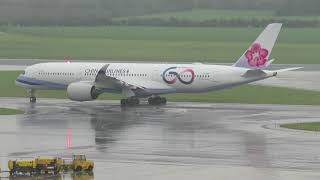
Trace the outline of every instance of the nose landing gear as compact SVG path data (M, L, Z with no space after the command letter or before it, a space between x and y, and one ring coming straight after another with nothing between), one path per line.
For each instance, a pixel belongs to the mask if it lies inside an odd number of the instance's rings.
M30 97L30 103L35 103L36 101L36 97Z
M35 103L36 101L35 91L36 90L33 89L29 90L30 96L30 103Z

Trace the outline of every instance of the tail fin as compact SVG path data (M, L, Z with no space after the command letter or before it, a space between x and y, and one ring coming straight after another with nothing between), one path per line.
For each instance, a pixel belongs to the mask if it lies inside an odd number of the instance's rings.
M280 31L282 24L278 23L272 23L274 24L269 24L264 30L252 44L233 66L237 67L241 67L255 69L262 69L267 67L271 64L273 60L268 61L268 59L271 53L273 47Z

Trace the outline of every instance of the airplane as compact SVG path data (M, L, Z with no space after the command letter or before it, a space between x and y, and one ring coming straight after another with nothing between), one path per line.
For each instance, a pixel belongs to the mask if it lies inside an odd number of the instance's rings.
M148 98L149 105L163 105L167 103L166 98L159 95L174 93L198 93L224 89L233 87L265 79L276 76L280 72L295 70L302 67L287 68L274 71L265 69L275 60L273 59L269 60L270 55L281 28L282 24L278 23L274 23L268 25L258 37L234 64L230 66L224 65L211 65L199 63L186 64L144 63L105 63L83 62L56 62L40 63L27 67L23 73L19 75L15 81L17 85L27 89L30 94L30 103L36 102L35 91L40 90L62 89L67 91L68 98L74 101L89 101L97 99L100 94L105 93L118 93L122 94L124 98L120 101L121 106L134 106L139 104L141 98Z

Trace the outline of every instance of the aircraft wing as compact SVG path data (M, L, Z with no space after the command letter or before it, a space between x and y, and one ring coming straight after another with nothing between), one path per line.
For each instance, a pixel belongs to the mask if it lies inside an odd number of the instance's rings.
M160 89L158 90L165 89L170 89L172 88L162 83L150 80L144 80L142 81L138 79L129 78L125 80L116 77L108 76L106 74L106 70L108 66L104 66L98 73L95 80L95 84L97 88L106 88L104 87L119 89L129 89L133 90L138 89L144 90L153 89Z

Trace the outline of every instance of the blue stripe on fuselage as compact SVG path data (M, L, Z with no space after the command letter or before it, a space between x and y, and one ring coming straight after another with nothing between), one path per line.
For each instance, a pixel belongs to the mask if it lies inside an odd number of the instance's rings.
M47 81L34 79L35 78L30 78L23 75L19 75L17 79L16 80L17 82L28 85L35 86L41 86L51 88L57 88L62 89L60 88L65 88L68 86L64 84L55 83Z
M31 86L40 86L48 88L62 89L66 89L68 85L56 83L54 83L47 81L39 80L32 78L27 77L23 75L19 75L17 79L16 80L17 82ZM115 93L119 93L122 91L118 89L106 88L102 88L104 89L100 89L104 92Z

